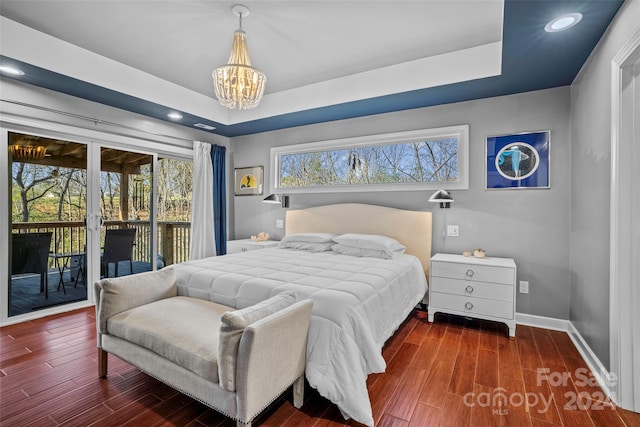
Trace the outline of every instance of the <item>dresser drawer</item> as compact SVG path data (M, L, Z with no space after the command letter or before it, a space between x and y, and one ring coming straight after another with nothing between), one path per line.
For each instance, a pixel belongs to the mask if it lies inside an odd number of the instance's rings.
M436 254L431 259L428 318L429 322L434 322L435 314L439 312L503 322L508 326L510 338L514 338L516 326L515 315L516 310L515 287L517 267L513 259L496 257L489 257L481 259L470 258L457 254Z
M262 247L256 246L245 245L235 244L228 244L227 247L227 253L236 253L262 249Z
M507 285L501 284L489 283L439 277L433 277L430 286L432 291L436 292L469 297L476 297L504 301L512 303L514 299L514 289L511 284Z
M513 285L515 281L515 269L502 267L457 263L432 261L431 266L431 276L464 280L505 284L506 285Z
M465 296L448 294L437 292L430 292L430 306L433 306L437 312L437 308L443 308L447 310L451 310L465 314L471 317L478 315L489 316L506 319L513 319L514 315L513 311L514 307L512 302L499 301L474 297L469 297Z
M250 251L257 250L274 247L278 246L279 241L270 240L266 241L254 241L250 239L239 239L235 240L227 241L227 253L231 254Z

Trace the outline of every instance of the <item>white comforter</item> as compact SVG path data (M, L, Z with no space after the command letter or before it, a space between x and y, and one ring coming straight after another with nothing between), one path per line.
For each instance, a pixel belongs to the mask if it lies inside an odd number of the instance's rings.
M373 427L373 418L366 384L367 374L384 372L386 365L381 353L382 346L426 293L427 285L422 265L417 258L404 254L390 260L374 258L360 258L329 252L313 253L288 249L270 248L188 262L174 266L178 281L179 294L201 298L240 308L254 304L287 289L295 291L299 299L310 298L314 301L308 341L306 375L308 381L320 394L336 404L344 416Z

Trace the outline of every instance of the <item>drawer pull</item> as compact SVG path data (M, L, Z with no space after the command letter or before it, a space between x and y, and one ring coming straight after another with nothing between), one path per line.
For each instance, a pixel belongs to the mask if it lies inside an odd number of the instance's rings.
M466 276L466 277L470 278L474 276L475 273L474 272L472 269L468 269L465 274Z
M468 285L465 289L466 292L470 294L473 293L474 289L471 285Z
M473 304L471 302L467 302L465 305L465 308L468 310L472 310L473 308Z

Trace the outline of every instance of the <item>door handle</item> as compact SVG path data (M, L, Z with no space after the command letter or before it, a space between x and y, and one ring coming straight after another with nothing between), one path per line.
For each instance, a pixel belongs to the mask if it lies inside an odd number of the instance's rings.
M90 215L85 218L84 223L87 229L92 230L98 230L103 226L104 222L103 218L101 216L97 215ZM94 221L94 219L95 218L98 220Z

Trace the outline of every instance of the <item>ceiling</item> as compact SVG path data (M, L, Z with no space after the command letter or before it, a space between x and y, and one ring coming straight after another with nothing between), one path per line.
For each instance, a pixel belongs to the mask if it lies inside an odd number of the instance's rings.
M40 160L23 159L15 157L11 160L17 162L44 165L62 168L87 169L87 145L63 140L10 132L8 145L33 146L46 147L46 156ZM101 171L134 174L139 174L141 166L150 164L154 158L148 154L141 154L102 146L101 151Z
M1 23L0 62L21 67L25 76L6 77L164 120L170 111L179 111L184 117L176 122L189 127L199 123L216 128L210 132L230 137L302 125L562 86L571 83L623 2L614 0L570 1L471 0L321 1L243 1L252 13L243 19L252 63L268 76L264 101L254 110L228 110L217 104L211 82L211 71L228 60L233 32L239 24L229 1L76 1L22 1L2 0L0 7ZM583 20L569 31L547 34L543 26L554 17L567 12L582 12Z

